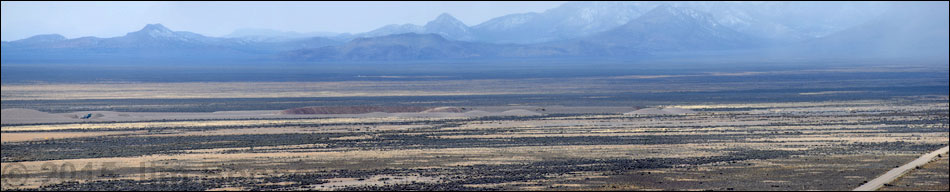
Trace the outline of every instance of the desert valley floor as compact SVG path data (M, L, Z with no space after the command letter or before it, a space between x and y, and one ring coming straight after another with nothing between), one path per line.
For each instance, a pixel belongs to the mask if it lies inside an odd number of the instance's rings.
M631 75L606 77L450 80L412 79L309 82L283 82L5 83L2 90L2 190L851 190L891 170L949 144L947 69L867 68L794 71L706 73L670 75ZM882 190L948 190L946 153L939 158L883 186Z
M948 145L947 97L916 97L888 100L863 100L843 102L805 102L662 106L658 108L534 106L465 106L431 108L416 112L378 112L359 114L286 114L293 111L250 111L207 113L103 112L48 113L24 109L3 109L4 121L24 120L2 126L4 189L77 190L160 189L204 190L227 189L315 190L356 189L385 190L417 189L470 190L524 190L569 189L639 190L658 189L697 190L848 190L922 154ZM315 107L331 112L361 108ZM40 121L16 116L49 117ZM83 114L91 114L88 122L82 119ZM375 110L398 110L392 107Z

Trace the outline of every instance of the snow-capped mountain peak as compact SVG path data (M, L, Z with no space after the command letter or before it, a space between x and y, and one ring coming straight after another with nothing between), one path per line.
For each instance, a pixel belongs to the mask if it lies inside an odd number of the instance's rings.
M690 8L684 7L676 7L666 4L664 4L657 7L641 16L642 19L660 19L658 18L666 19L693 20L714 26L720 25L713 18L710 14L698 11Z
M468 26L463 23L447 13L442 13L444 14L439 15L436 19L429 22L424 26L427 32L433 31L452 30L468 31Z
M147 24L145 27L138 31L129 33L128 35L136 36L159 37L171 37L176 36L175 32L167 28L161 24Z
M465 26L465 24L458 20L454 17L451 15L447 13L441 13L435 20L431 21L426 24L427 26L431 24L443 24L460 25Z
M444 13L439 15L436 19L429 22L424 26L424 33L429 33L438 34L446 38L456 40L470 40L474 38L469 27L463 23L447 13Z

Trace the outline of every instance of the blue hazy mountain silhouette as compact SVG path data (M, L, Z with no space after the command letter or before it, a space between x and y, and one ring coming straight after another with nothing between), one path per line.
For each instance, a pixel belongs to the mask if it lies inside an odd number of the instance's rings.
M793 53L803 52L838 53L845 54L858 51L890 56L947 49L947 3L914 3L897 6L859 23L854 18L838 18L844 22L858 23L842 30L811 26L774 19L779 17L749 10L765 7L779 13L798 14L790 10L781 10L780 3L727 3L673 2L665 3L643 2L572 2L541 13L513 14L499 17L471 27L448 14L442 14L423 26L410 24L388 25L369 32L328 37L294 37L261 39L211 37L191 32L171 30L160 24L148 24L140 30L117 37L106 38L92 37L68 38L55 34L39 35L24 39L2 43L2 61L7 62L131 62L154 60L182 62L227 60L280 61L364 61L372 60L398 61L481 58L634 57L661 52L678 52L767 49ZM781 29L785 32L770 37L765 29L749 29L755 27ZM722 13L719 8L732 8ZM839 10L830 7L827 12ZM869 5L860 8L875 8Z

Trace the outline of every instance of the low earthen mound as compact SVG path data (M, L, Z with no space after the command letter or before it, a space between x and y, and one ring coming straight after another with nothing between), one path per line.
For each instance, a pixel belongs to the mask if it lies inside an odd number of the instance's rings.
M500 113L501 115L510 116L530 116L543 115L543 114L535 112L522 109L516 109L512 110L508 110Z
M470 111L463 113L465 116L487 116L492 114L492 113L480 110L471 110L473 111Z
M412 113L425 111L430 109L429 107L413 106L323 106L321 107L306 107L289 109L281 111L279 114L362 114L375 112L392 113Z
M694 114L698 112L689 109L677 108L665 108L661 110L668 112L671 114Z
M634 111L624 113L624 115L674 115L687 114L691 114L698 113L692 110L679 108L665 108L661 109L657 108L643 108L645 109L641 109Z
M25 117L46 116L51 116L52 114L47 113L36 110L30 109L15 108L11 108L9 109L4 109L0 110L0 115L2 115L2 118L16 118Z
M438 112L445 113L461 113L466 111L466 109L465 108L455 107L438 107L430 109L421 112L426 113L440 113Z
M42 122L51 121L55 122L64 121L68 121L72 119L68 117L60 114L53 114L45 112L30 109L12 108L7 109L2 109L2 112L0 112L0 116L2 116L2 124L16 123L37 122Z

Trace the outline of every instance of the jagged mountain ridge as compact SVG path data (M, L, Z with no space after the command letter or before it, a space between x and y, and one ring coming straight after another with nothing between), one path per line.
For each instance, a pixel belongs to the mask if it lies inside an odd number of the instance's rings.
M601 44L612 49L629 49L643 51L678 51L701 50L733 49L753 46L757 40L750 36L737 32L718 23L710 14L683 7L676 7L664 5L655 8L649 12L623 25L610 30L579 39L578 41L593 44Z
M723 23L723 19L702 10L671 3L659 5L635 18L607 30L584 36L541 43L520 44L508 43L492 43L460 39L481 38L479 28L484 29L515 26L532 21L541 14L518 14L504 18L519 17L523 20L503 19L509 23L469 27L448 14L443 14L423 26L411 25L392 25L376 30L382 36L366 37L357 37L345 42L319 37L261 41L241 38L227 38L211 37L189 32L171 30L159 24L149 24L142 29L122 36L109 38L87 37L68 39L59 35L40 35L21 40L3 43L3 61L33 61L51 58L66 60L101 55L94 59L108 60L110 55L125 59L146 55L140 58L161 58L166 57L201 60L205 57L224 59L233 57L238 59L252 57L272 60L311 61L372 60L421 60L444 59L526 57L628 57L647 54L653 52L680 52L716 50L753 49L768 45L770 40L738 31ZM873 22L842 31L878 31L882 35L832 35L807 42L854 42L839 40L849 37L865 37L857 39L881 39L885 41L896 41L901 39L892 37L910 35L901 32L888 33L887 30L900 30L903 23L898 19L890 22ZM563 23L586 24L597 20L593 11L587 11L591 13ZM829 49L852 49L853 43L831 43L839 46L820 46ZM934 29L923 29L941 34L941 30L946 31L945 22ZM587 6L586 2L561 6L566 8ZM945 47L945 41L936 41L931 47ZM387 35L380 31L404 31L408 32ZM608 24L596 24L583 29L600 28ZM897 12L889 12L879 18L888 18L890 14L908 14ZM921 9L915 11L932 12L936 10ZM918 18L914 21L931 22L926 19ZM914 40L921 43L928 40Z

